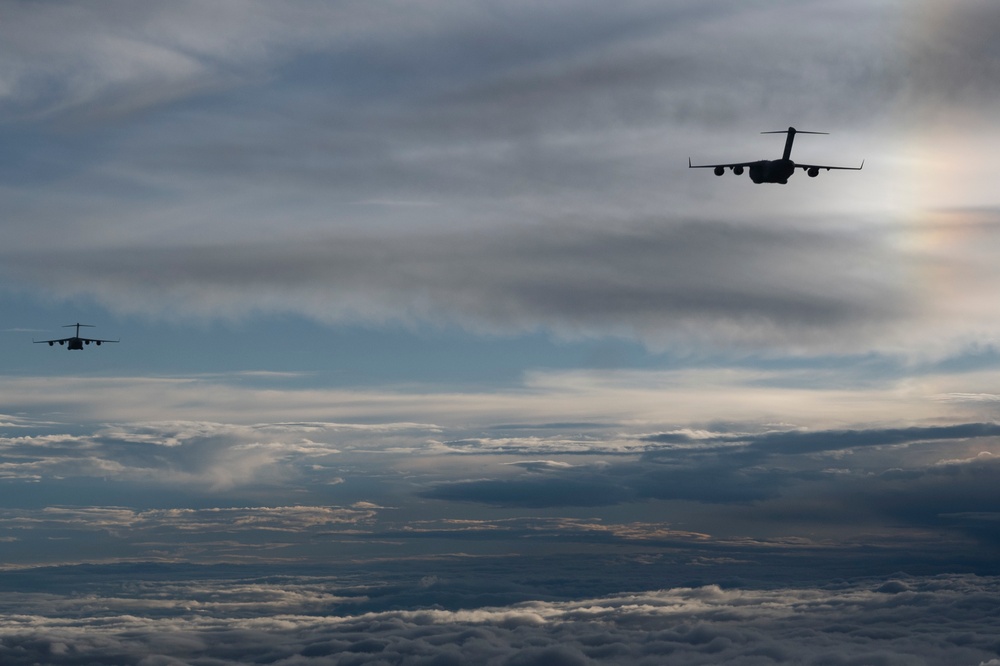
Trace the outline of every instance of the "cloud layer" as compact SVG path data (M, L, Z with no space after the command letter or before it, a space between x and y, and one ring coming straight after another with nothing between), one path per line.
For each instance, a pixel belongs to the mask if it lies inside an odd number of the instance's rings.
M788 3L776 8L657 6L644 2L565 8L515 4L500 11L440 1L416 11L301 2L279 12L258 3L241 3L241 21L226 21L226 10L183 4L164 8L21 6L5 18L7 67L0 99L15 114L3 211L8 222L3 263L7 286L62 299L92 298L115 312L156 317L230 318L259 313L295 313L333 324L458 326L477 333L521 334L541 330L566 338L624 336L654 348L897 352L919 356L991 341L997 323L986 307L997 283L992 256L969 253L993 245L995 211L927 222L915 206L923 161L898 147L890 122L923 136L941 137L935 118L963 109L991 110L997 101L986 81L999 59L986 40L952 41L992 12L984 2L943 13L935 33L914 9L911 23L869 3ZM756 132L794 119L843 130L841 142L801 145L819 159L870 159L873 173L829 175L785 188L757 188L684 170L684 156L725 151L734 160L768 148ZM934 248L912 243L913 236L947 233L959 224L980 238ZM979 193L936 200L952 207L984 202ZM899 122L902 107L924 124Z
M278 587L262 579L207 579L187 584L133 580L126 570L124 583L90 583L79 596L21 591L6 595L0 656L6 664L109 662L126 664L185 663L236 664L251 660L287 664L567 664L675 664L732 663L757 664L790 663L966 664L984 666L995 664L998 647L990 620L997 610L998 591L994 580L959 576L925 578L905 576L818 588L724 589L717 586L669 589L567 601L535 601L452 610L431 607L408 610L350 612L363 600L357 588L344 590L335 580L289 578ZM449 584L434 577L419 583L429 600ZM72 572L54 572L69 581L78 584ZM98 618L90 609L96 604L105 608ZM99 580L111 571L90 571Z
M873 269L881 257L864 239L816 230L794 231L703 221L678 225L651 224L613 228L590 228L561 224L537 228L514 227L489 233L454 232L381 238L350 237L298 244L260 244L217 247L118 248L96 251L76 250L58 255L21 252L4 257L7 270L58 292L72 280L89 285L84 293L98 291L108 307L146 314L177 311L204 316L244 315L258 308L309 313L329 321L432 323L440 327L456 325L486 333L524 333L542 327L567 336L614 335L637 337L662 347L672 342L689 345L708 334L720 344L732 342L753 347L811 343L832 348L849 333L855 337L879 332L907 313L906 296L891 274L879 276ZM806 280L798 276L806 265L812 270Z
M396 544L394 555L422 553L425 547L486 553L507 547L518 551L523 541L588 550L607 543L628 549L671 548L743 558L743 546L781 551L794 543L824 553L875 545L900 559L919 543L923 566L937 571L961 549L967 567L988 574L1000 507L994 493L1000 469L995 423L967 423L935 427L843 431L757 430L644 432L626 424L565 424L464 428L424 424L275 423L244 426L214 423L111 424L72 434L57 424L22 425L19 434L0 439L0 480L12 497L0 515L0 536L7 544L9 565L98 561L317 561L331 544L346 552L376 556L388 541ZM69 550L51 546L53 538L88 545Z

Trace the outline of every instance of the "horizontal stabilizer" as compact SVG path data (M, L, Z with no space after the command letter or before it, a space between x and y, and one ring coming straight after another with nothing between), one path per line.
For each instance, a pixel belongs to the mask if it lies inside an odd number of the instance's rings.
M786 133L784 134L792 133L792 134L796 133L819 134L826 135L830 133L826 132L809 131L801 130L797 130L793 127L789 127L788 129L784 130L769 131L765 131L761 132L762 134L781 133Z

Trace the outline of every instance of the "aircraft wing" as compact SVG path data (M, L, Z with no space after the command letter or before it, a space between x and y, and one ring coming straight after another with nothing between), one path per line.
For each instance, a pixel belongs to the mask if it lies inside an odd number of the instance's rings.
M69 342L72 340L77 339L86 344L95 343L117 343L121 341L119 340L91 339L85 338L75 338L72 337L68 338L36 341L36 340L32 341L37 344L45 343L52 344L57 343L61 344Z
M689 168L715 168L720 167L725 168L744 167L748 167L755 163L754 161L748 162L735 163L715 164L693 165L689 157Z
M795 163L795 168L800 168L804 170L814 169L819 170L861 170L864 164L864 160L859 167L832 166L824 165L815 165Z

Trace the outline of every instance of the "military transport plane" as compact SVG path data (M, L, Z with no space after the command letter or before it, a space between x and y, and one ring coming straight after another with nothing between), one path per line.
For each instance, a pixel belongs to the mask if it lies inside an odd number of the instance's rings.
M851 167L804 164L797 164L789 158L796 133L811 134L829 134L824 132L797 131L794 127L790 127L786 130L765 132L761 134L782 133L787 134L783 155L780 159L725 164L693 165L689 157L689 168L713 168L715 175L722 176L728 167L735 175L742 175L745 168L749 168L749 176L754 183L775 183L786 184L788 179L798 167L806 171L810 177L816 177L820 170L859 170L863 168L864 160L859 167Z
M82 350L84 346L93 343L99 346L103 343L116 343L120 341L118 340L89 339L80 337L79 332L80 327L92 327L94 326L79 323L63 326L66 327L76 327L76 334L71 337L60 339L37 341L32 341L36 343L47 343L50 347L57 343L61 346L68 343L67 350Z

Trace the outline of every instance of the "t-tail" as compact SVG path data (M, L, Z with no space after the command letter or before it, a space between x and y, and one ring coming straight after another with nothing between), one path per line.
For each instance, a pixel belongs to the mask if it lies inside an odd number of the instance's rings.
M793 127L790 127L786 130L761 132L762 134L773 133L783 133L787 134L786 141L782 157L783 160L790 160L790 157L795 135L798 133L815 134L829 134L826 132L802 131L797 130Z
M75 323L77 324L73 324L62 326L65 327L76 327L75 337L79 337L79 329L82 327L95 327L92 325L83 324L79 323Z

